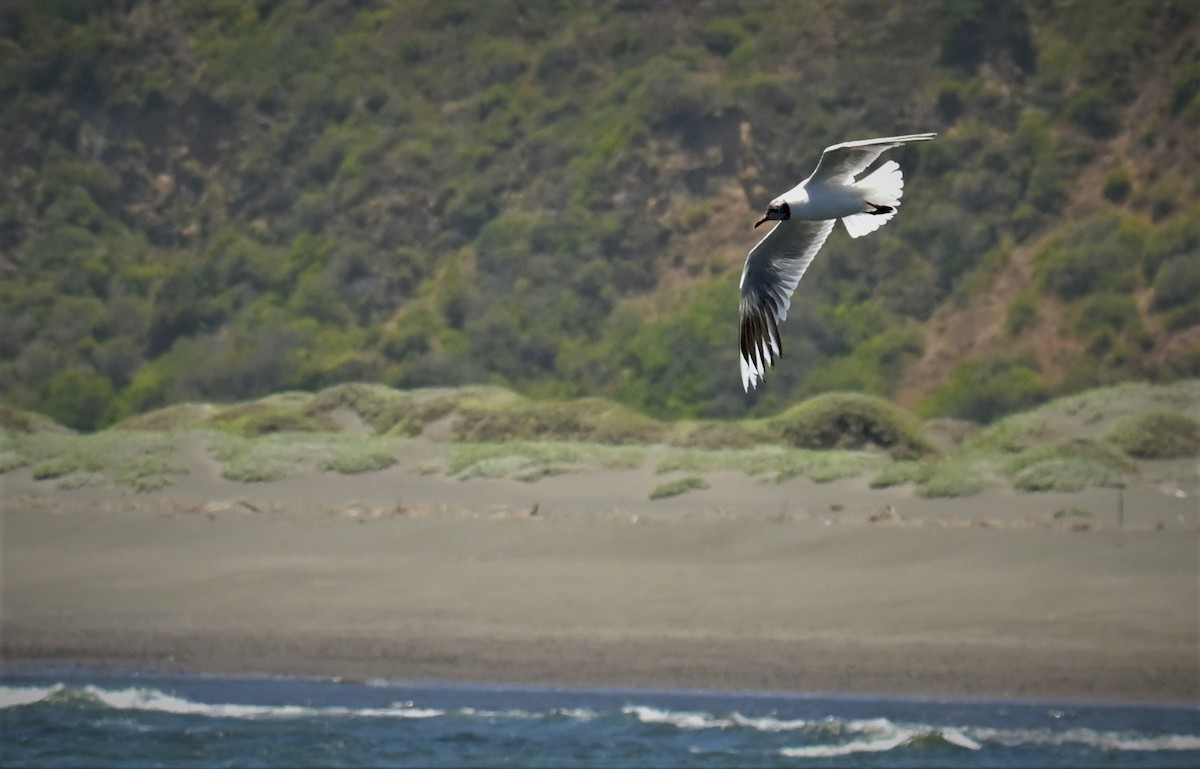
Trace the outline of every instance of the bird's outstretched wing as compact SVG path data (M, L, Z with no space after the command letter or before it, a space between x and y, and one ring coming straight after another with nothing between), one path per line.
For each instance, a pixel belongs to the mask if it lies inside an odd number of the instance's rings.
M835 220L789 220L780 222L748 253L740 284L740 364L743 386L747 392L765 377L765 372L781 354L782 349L778 326L786 318L792 296L802 276L832 230Z
M841 178L853 179L878 159L882 153L891 148L908 142L932 140L936 133L917 134L869 139L845 142L829 146L824 151L810 179L818 182Z

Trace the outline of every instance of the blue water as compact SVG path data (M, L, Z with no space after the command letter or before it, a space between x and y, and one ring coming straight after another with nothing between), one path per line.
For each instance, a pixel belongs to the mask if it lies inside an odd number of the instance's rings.
M1200 767L1200 708L1028 703L683 691L577 689L377 682L355 683L320 679L194 676L70 669L32 671L0 670L0 765L60 767L383 766L455 767L474 766L549 767L811 767Z

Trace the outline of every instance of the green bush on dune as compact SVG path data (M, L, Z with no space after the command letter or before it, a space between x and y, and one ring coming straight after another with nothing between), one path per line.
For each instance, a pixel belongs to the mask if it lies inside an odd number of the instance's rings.
M600 398L587 398L569 402L555 401L535 401L521 398L505 402L487 402L465 403L460 408L460 418L455 427L455 435L460 441L491 442L503 440L549 440L584 441L613 444L644 444L660 442L667 434L666 424L621 405Z
M688 491L709 488L708 482L698 477L690 476L656 486L650 493L649 498L653 500L677 496Z
M1071 492L1094 486L1117 487L1124 485L1125 479L1137 473L1137 466L1107 446L1091 439L1076 438L1026 450L1009 461L1004 469L1016 490L1030 492L1050 491Z
M1168 384L1128 383L1060 398L1025 413L1008 416L983 430L976 425L942 420L920 425L909 412L883 399L859 394L830 394L808 400L769 420L662 422L601 399L536 401L499 387L397 391L375 385L343 385L317 394L285 393L255 401L229 405L187 404L147 413L92 434L77 435L50 422L11 412L0 430L0 474L27 467L32 477L66 488L112 483L144 492L164 487L188 470L176 456L185 444L207 445L227 479L246 482L270 481L313 470L357 474L393 467L406 440L397 435L446 423L422 440L449 443L422 469L460 477L512 478L530 482L561 473L596 468L634 468L653 460L657 473L737 472L778 482L801 477L820 483L867 474L872 489L914 484L914 493L923 497L966 496L993 487L1038 492L1122 486L1148 469L1137 461L1200 457L1200 423L1194 416L1200 399L1200 379ZM1179 462L1150 467L1146 479L1192 483L1195 470ZM342 407L363 415L363 425L336 415ZM384 435L362 435L362 426L386 429Z
M1107 435L1107 439L1130 456L1142 459L1167 459L1191 457L1200 457L1200 422L1176 411L1154 410L1132 415L1120 421Z
M332 471L344 474L358 474L386 469L396 464L397 460L395 453L385 446L366 441L357 441L335 447L331 455L319 464L319 470Z
M333 430L333 425L324 415L310 416L303 411L311 399L312 395L297 393L271 396L258 400L229 406L220 410L210 418L210 424L217 428L248 437L287 432L317 432Z
M834 393L814 397L786 411L770 422L790 446L815 449L876 447L884 449L895 459L914 459L935 455L938 451L922 432L919 424L910 413L882 398L851 393Z

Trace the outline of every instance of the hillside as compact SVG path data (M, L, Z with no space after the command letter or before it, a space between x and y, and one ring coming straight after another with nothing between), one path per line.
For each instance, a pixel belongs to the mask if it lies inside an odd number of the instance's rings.
M820 391L855 390L897 399L922 415L987 420L1061 394L1127 379L1174 380L1200 374L1200 12L1190 3L917 1L887 8L854 0L662 3L616 0L575 3L259 0L84 3L24 0L0 11L0 400L84 429L185 400L228 401L365 379L398 388L495 383L538 398L605 396L657 418L766 416ZM896 153L908 176L904 209L892 224L860 242L835 232L798 291L785 331L785 358L757 394L742 395L736 364L736 281L757 214L768 199L807 174L823 146L843 139L928 130L939 140Z

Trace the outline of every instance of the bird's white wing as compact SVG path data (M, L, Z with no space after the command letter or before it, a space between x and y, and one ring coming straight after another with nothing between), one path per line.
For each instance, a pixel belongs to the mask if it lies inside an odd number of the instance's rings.
M935 132L844 142L826 147L810 179L817 182L846 177L852 179L862 172L879 158L882 153L891 148L908 142L929 140L935 137Z
M778 326L786 318L792 296L802 276L832 230L835 220L786 220L778 223L748 254L740 282L740 364L743 387L747 391L765 377L765 372L781 354L782 349Z

